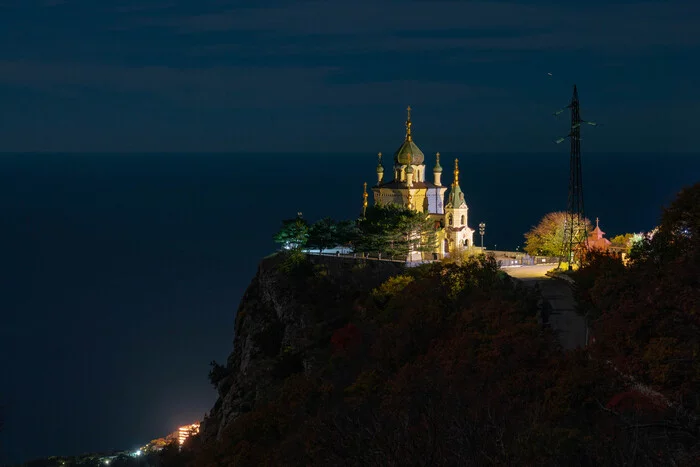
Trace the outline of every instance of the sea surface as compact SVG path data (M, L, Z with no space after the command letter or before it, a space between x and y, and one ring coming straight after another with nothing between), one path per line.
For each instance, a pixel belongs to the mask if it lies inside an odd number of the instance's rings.
M376 183L376 156L370 154L0 154L0 404L6 412L0 464L42 456L136 447L200 418L213 404L216 394L206 379L210 360L224 361L231 350L236 306L262 258L276 249L271 239L283 220L301 212L310 222L326 215L338 219L356 218L362 208L362 182ZM568 189L568 153L547 154L442 154L443 184L452 183L453 157L460 157L460 182L469 206L469 226L486 223L485 246L504 250L523 246L523 234L547 212L566 209ZM700 154L583 154L583 177L586 215L599 221L607 236L649 230L656 225L662 209L682 187L700 181ZM435 158L427 156L429 175Z

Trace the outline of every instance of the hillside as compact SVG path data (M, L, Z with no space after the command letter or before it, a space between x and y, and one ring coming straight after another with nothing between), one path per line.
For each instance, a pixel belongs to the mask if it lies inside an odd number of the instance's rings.
M234 349L225 366L213 366L211 376L220 397L204 422L202 434L186 445L178 464L199 466L274 465L696 465L700 461L698 445L698 314L700 301L697 199L700 185L685 191L665 213L658 234L635 252L633 264L626 268L614 256L594 256L578 274L577 296L593 322L595 344L585 350L563 352L550 330L538 324L537 296L503 274L491 258L480 257L461 265L440 263L407 269L380 263L335 260L313 261L298 253L278 254L262 262L241 303L236 321Z

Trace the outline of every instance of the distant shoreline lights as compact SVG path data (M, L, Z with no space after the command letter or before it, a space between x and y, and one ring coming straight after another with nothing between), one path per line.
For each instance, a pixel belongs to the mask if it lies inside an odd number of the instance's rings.
M182 426L178 428L177 434L178 438L178 443L181 447L187 438L195 434L199 433L200 423L194 423L194 424Z

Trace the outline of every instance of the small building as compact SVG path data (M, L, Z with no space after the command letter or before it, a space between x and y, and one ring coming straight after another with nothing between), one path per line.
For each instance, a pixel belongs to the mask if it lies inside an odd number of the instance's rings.
M596 218L596 227L589 235L587 241L589 250L609 251L611 243L608 239L604 238L605 232L602 231L599 226L599 218Z
M189 436L199 433L200 423L193 423L193 424L182 426L178 428L177 433L177 437L179 445L182 445Z

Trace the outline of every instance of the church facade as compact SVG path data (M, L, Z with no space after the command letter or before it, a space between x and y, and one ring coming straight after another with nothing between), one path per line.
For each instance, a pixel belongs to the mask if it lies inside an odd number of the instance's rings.
M408 106L405 140L393 155L392 165L389 170L385 170L382 164L382 152L378 154L379 162L377 166L377 183L372 189L375 204L394 204L425 213L435 222L438 239L433 253L423 258L416 252L408 256L410 260L441 258L459 250L473 247L474 230L468 226L468 207L459 183L459 172L458 159L454 160L453 182L449 187L442 184L441 178L443 169L440 165L440 154L436 152L436 161L432 171L431 181L426 170L425 157L423 153L413 140L412 131L411 110Z

